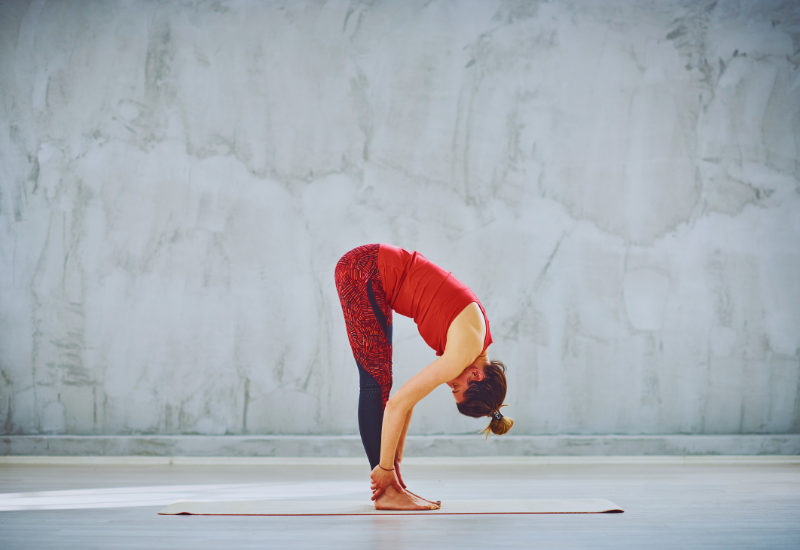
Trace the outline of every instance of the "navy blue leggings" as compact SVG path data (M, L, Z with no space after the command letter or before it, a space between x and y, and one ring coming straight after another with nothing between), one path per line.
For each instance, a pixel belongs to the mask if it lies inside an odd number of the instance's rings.
M383 415L392 385L392 310L388 304L377 264L379 244L372 244L355 248L344 255L337 264L335 272L336 285L345 319L349 340L360 375L360 390L358 414L361 439L372 469L379 464Z

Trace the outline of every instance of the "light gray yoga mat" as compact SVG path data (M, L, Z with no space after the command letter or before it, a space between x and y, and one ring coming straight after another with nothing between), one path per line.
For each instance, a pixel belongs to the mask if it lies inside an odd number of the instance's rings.
M267 516L367 515L399 515L422 514L427 515L450 514L528 514L624 512L621 508L606 499L525 499L503 500L462 500L444 501L440 510L411 511L377 511L372 504L354 501L200 501L180 500L162 509L158 514L165 515L244 515Z

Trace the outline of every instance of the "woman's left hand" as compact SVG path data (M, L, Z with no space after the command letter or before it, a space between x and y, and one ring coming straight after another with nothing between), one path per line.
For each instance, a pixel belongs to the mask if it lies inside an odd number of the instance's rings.
M387 471L378 465L373 470L370 477L371 481L371 488L373 492L371 499L376 500L391 484L400 493L404 493L403 488L396 475L394 470Z

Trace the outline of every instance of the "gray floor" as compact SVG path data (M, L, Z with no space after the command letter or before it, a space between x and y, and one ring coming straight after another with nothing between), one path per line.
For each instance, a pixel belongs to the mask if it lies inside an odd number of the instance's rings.
M627 510L624 514L577 515L349 517L227 517L157 516L157 511L166 503L184 496L195 498L250 498L352 500L367 498L367 468L350 465L170 466L119 465L71 466L0 465L0 506L48 506L56 509L0 511L0 548L193 548L533 548L800 548L800 465L519 465L471 466L409 465L405 474L410 487L423 496L439 499L511 498L596 497L610 499Z

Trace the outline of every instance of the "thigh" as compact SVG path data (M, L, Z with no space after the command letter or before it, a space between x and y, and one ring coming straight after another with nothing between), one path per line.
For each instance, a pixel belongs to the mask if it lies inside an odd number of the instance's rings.
M337 264L335 272L336 285L346 324L350 344L356 362L381 385L384 406L387 401L392 382L392 311L388 304L377 264L379 244L361 246L345 254Z

